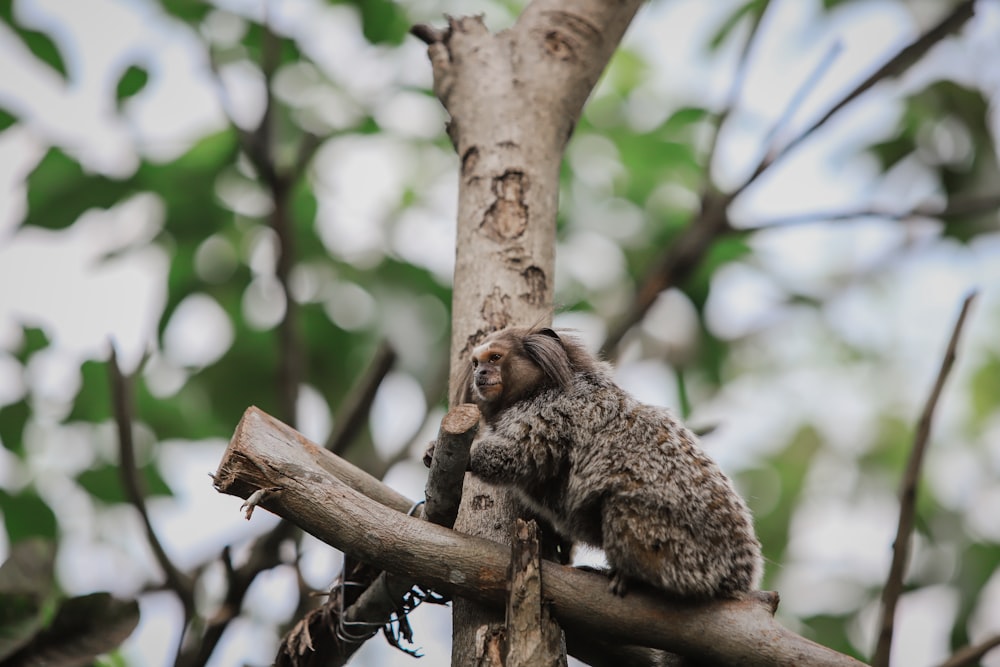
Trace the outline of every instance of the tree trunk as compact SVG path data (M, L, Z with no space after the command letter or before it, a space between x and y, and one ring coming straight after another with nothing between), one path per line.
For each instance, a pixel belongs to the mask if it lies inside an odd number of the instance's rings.
M640 4L638 0L617 2L536 0L528 5L512 29L493 35L479 17L451 19L445 32L419 25L413 32L429 43L429 54L434 70L435 92L450 114L449 133L460 159L458 221L452 321L450 394L454 404L461 396L460 378L472 348L489 333L513 325L538 325L552 321L555 234L560 166L565 146L579 117L583 105ZM509 545L515 508L509 493L467 476L455 529ZM472 601L455 599L452 665L475 665L485 650L484 638L494 636L503 623L503 616Z

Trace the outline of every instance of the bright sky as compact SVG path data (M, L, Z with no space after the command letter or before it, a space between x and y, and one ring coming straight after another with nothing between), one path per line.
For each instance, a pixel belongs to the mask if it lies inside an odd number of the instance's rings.
M753 237L758 262L733 264L718 273L708 311L709 325L724 338L772 332L735 362L744 375L698 409L694 419L721 425L706 444L727 470L741 470L788 439L792 413L813 421L833 445L825 479L810 480L814 500L798 512L790 558L777 578L786 615L852 607L865 598L859 583L878 583L886 569L887 543L896 512L891 496L851 497L852 457L868 445L873 422L888 406L909 421L923 399L962 295L975 284L984 289L957 375L974 367L976 357L1000 348L986 315L1000 309L1000 240L995 234L966 247L934 242L934 225L888 226L876 221L770 231ZM145 244L163 224L163 203L140 195L106 212L90 212L62 234L18 227L26 208L23 180L51 144L62 146L90 169L113 175L131 173L141 158L168 160L182 153L194 138L224 125L226 108L240 123L252 124L262 108L255 74L237 66L223 71L227 95L221 103L198 40L186 28L164 21L152 3L136 0L32 0L15 5L24 23L56 34L75 84L69 88L24 53L5 28L0 28L0 98L28 121L0 135L0 350L15 347L21 324L43 325L56 344L33 358L26 376L0 351L0 402L13 402L30 390L40 405L61 406L76 396L81 358L103 358L111 336L130 366L150 344L164 303L168 256ZM306 68L288 74L278 92L312 109L319 128L344 127L368 108L391 133L331 140L318 154L315 166L322 238L347 261L376 262L387 247L448 281L452 269L455 205L454 156L432 148L415 148L407 139L434 135L445 119L435 100L402 89L430 84L424 47L414 39L392 52L365 43L352 8L313 0L270 2L271 16L346 94L303 85L316 75ZM848 3L833 22L821 22L817 2L783 0L769 14L737 112L722 139L715 168L721 184L737 184L760 157L760 139L831 47L840 47L827 73L790 124L793 133L936 17L939 3L919 3L921 25L896 1ZM885 183L857 149L893 128L900 111L884 85L811 140L737 203L736 217L745 222L874 202L904 209L935 198L935 184L913 163ZM67 479L92 463L91 455L68 456L58 406L32 432L28 471L0 451L0 485L10 489L31 474L59 512L66 536L58 573L69 591L111 590L127 596L154 571L147 549L120 527L137 523L130 507L98 512ZM732 4L676 0L645 6L625 41L655 64L649 79L629 101L627 113L636 125L656 124L681 105L718 105L727 96L732 67L718 67L700 48ZM583 183L561 203L577 227L559 250L557 288L568 294L586 287L613 313L625 267L618 245L641 215L630 203L605 201L615 174L628 171L607 141L579 136L569 156ZM205 474L216 467L223 443L163 443L164 469L177 498L153 504L153 519L181 567L201 562L227 544L267 530L269 519L259 512L249 526L238 517L238 501L215 494ZM962 42L946 43L899 85L916 88L940 73L1000 91L1000 7L983 1ZM1000 436L986 453L967 440L931 457L928 482L957 508L996 507L1000 491L982 457L1000 465ZM168 327L160 381L183 381L183 368L208 362L229 346L220 308L209 299L193 299ZM230 631L213 664L264 663L272 654L270 626L284 616L291 571L277 570L256 583L247 606L254 611ZM956 602L953 589L941 585L904 599L896 664L919 666L944 655ZM413 377L397 372L383 389L372 418L376 446L388 452L407 442L425 418ZM132 664L153 667L169 664L179 610L167 595L148 595L142 599L143 624L126 646ZM618 379L644 401L677 406L672 373L664 365L626 357ZM691 304L679 294L667 294L648 319L646 344L674 345L692 325ZM892 374L873 368L848 371L822 351L832 344L830 330L892 359ZM492 29L510 23L504 9L484 2L410 2L415 21L483 11ZM417 637L431 661L448 655L448 611L434 608L417 614ZM152 73L148 88L114 114L113 89L123 69L137 60ZM879 276L839 291L821 311L784 305L785 291L823 295L843 281L845 269ZM417 183L427 197L392 229L376 225L403 187ZM310 542L306 558L310 584L323 588L339 562L328 547ZM307 434L319 440L331 426L328 408L306 391L303 408ZM336 293L356 306L333 317L365 317L375 303L362 286L340 283ZM423 470L402 464L387 479L414 499L422 494ZM373 640L357 664L411 665L411 659ZM220 41L239 39L240 23L219 13L205 28ZM561 318L595 343L604 335L596 318L571 314ZM1000 625L1000 579L979 618L980 630ZM964 410L959 396L941 404L941 430L957 429ZM1000 539L994 519L970 510L970 525L985 537ZM260 0L220 1L242 15L260 11ZM389 405L418 405L413 415L383 419ZM871 646L870 623L850 630L860 646ZM662 196L683 199L692 194L667 184ZM734 63L738 44L723 48L723 60ZM892 259L904 245L916 248L905 260ZM113 261L96 258L124 249Z

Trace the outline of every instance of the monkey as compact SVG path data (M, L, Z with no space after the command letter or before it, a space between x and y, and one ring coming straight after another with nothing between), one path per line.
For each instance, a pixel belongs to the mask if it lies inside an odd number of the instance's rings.
M630 583L642 583L684 599L737 598L758 589L763 569L761 550L748 507L716 463L703 452L693 433L666 409L641 403L613 382L611 366L591 355L577 339L549 328L508 328L494 333L473 349L461 398L478 405L485 426L471 447L469 470L485 482L511 487L524 505L550 523L563 538L603 548L610 568L609 591L624 597Z

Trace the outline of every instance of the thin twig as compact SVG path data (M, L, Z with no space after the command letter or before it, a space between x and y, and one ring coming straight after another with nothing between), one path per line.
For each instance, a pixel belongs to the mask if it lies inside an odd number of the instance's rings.
M669 287L681 284L691 277L714 242L732 231L727 212L731 197L710 192L703 195L701 212L664 252L642 280L630 309L618 324L611 330L602 347L601 355L609 359L613 359L619 344L632 326L641 321L661 292Z
M226 594L216 613L206 624L203 635L194 642L186 646L184 652L176 663L178 667L202 667L208 663L218 644L230 623L241 614L243 602L252 583L261 572L271 569L281 564L280 547L284 541L296 537L298 530L293 524L283 519L275 528L255 541L246 562L239 567L234 568L230 560L229 547L224 548L221 558L225 569L227 582Z
M920 217L944 219L982 214L1000 209L1000 194L983 196L951 200L945 207L926 205L903 211L893 211L870 207L865 207L836 211L818 211L787 216L749 224L738 228L745 230L756 230L816 223L848 220L865 217L873 217L897 221L902 221Z
M381 341L365 374L350 391L335 421L335 425L324 447L335 454L342 455L347 446L353 441L364 424L369 413L378 388L396 361L397 353L388 341Z
M749 55L756 40L764 15L772 4L767 0L759 11L753 15L750 31L743 45L730 86L724 106L718 117L710 143L705 163L705 185L703 189L707 190L711 182L711 169L718 146L718 140L723 126L735 108L739 101L749 65Z
M134 417L134 411L131 387L131 379L123 374L118 363L114 343L110 343L111 352L108 365L113 410L117 428L119 444L119 473L125 496L138 512L142 521L150 547L165 576L166 587L177 595L183 607L185 627L195 613L193 586L189 578L174 565L163 546L151 522L145 501L146 493L136 459L132 428Z
M815 87L822 79L833 63L843 50L843 43L838 40L833 43L810 74L795 92L782 113L765 136L763 143L766 148L765 154L774 151L774 143L783 128L787 125Z
M965 298L935 382L919 420L912 448L900 489L900 509L897 531L893 547L893 555L889 573L883 592L879 634L872 662L872 667L888 667L894 627L895 610L903 589L903 578L909 554L910 539L914 528L916 499L919 476L930 435L933 415L949 373L955 360L957 346L970 306L977 294L974 290Z
M974 0L966 0L958 5L937 24L901 50L878 69L829 108L826 113L779 150L769 152L765 155L749 178L734 192L734 196L739 194L752 184L762 173L785 156L829 121L835 115L882 80L899 76L920 59L932 47L965 24L974 14Z
M939 667L964 667L972 664L978 661L987 653L1000 645L1000 632L979 643L969 645L957 651L948 659L940 664Z

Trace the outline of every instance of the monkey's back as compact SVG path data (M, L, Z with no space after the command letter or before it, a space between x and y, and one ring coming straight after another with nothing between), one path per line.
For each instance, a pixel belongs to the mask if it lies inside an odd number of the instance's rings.
M640 403L611 381L609 372L602 366L598 372L578 374L572 389L551 396L547 408L569 417L571 442L560 503L563 523L572 538L604 547L610 565L621 574L683 596L726 597L757 588L762 570L760 549L749 510L729 479L698 445L695 436L666 409Z

